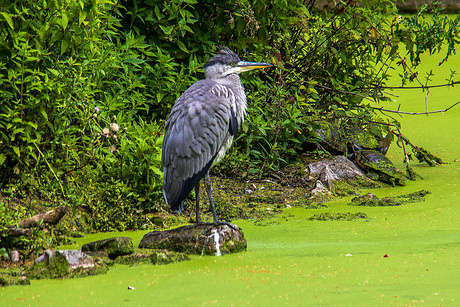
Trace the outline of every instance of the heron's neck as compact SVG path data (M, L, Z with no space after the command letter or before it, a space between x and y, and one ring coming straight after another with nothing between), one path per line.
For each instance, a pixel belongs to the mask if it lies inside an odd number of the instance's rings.
M217 78L212 80L218 83L226 86L230 88L234 94L237 112L237 117L239 125L242 123L246 114L246 99L245 90L243 84L242 84L238 74L231 74L233 75L228 75L224 78Z

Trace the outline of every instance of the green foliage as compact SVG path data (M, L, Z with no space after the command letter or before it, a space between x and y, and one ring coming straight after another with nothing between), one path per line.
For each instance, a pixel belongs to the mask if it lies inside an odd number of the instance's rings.
M10 208L8 204L3 201L0 201L0 217L2 217L2 222L0 225L0 257L7 257L7 251L11 251L13 249L21 249L27 254L35 253L50 246L50 240L45 235L40 223L36 226L30 228L30 235L26 236L9 235L8 230L9 228L16 227L19 221L30 215L25 208L20 206L15 209Z
M403 42L407 50L411 63L416 67L420 62L420 55L428 51L430 55L441 52L443 48L447 45L446 55L439 65L447 61L450 55L455 54L455 46L460 43L459 37L460 31L460 15L455 18L451 18L447 15L442 16L438 1L432 1L434 8L431 16L426 16L427 5L422 6L418 13L410 17L404 19L399 23L395 23L395 28L394 32L396 37Z
M264 18L254 12L261 33L268 32L281 39L264 42L263 51L258 51L258 42L251 47L260 54L269 53L278 66L276 71L269 71L269 76L252 79L247 87L249 106L247 123L243 126L243 133L237 141L235 154L228 156L225 164L233 169L237 166L257 175L281 167L298 156L307 143L315 143L314 123L320 120L326 120L342 127L361 127L382 141L386 135L390 143L393 132L400 136L400 124L394 117L377 114L375 104L391 100L383 89L393 70L399 65L403 65L404 73L400 75L402 83L417 81L421 86L427 86L430 80L428 75L423 85L418 79L411 66L417 66L419 55L427 51L431 53L440 52L442 44L448 46L445 61L455 50L455 45L459 43L458 23L460 19L442 16L437 8L432 15L424 15L423 10L417 15L406 18L399 16L392 0L362 1L360 6L342 3L330 10L311 11L295 10L295 22L283 24L284 32L277 32L276 21L263 23ZM410 63L399 53L406 49L411 59ZM271 16L270 6L265 6L266 15ZM449 78L449 83L453 82L454 71Z
M161 70L159 62L168 63L168 56L144 42L144 37L121 31L117 15L120 7L110 2L71 0L51 3L25 0L14 3L3 1L0 19L0 100L0 179L3 187L20 185L21 189L38 191L42 196L53 199L63 199L73 206L88 204L90 196L97 197L97 202L110 203L117 215L131 227L135 218L134 210L151 210L157 207L161 186L161 127L150 120L152 100L160 98L157 84L168 65ZM117 125L121 128L119 132L110 131L111 136L101 134L113 121L115 115ZM117 194L102 193L110 181ZM110 219L110 224L101 227L117 228ZM172 91L171 85L163 91ZM121 229L128 227L120 224ZM94 112L96 106L100 111Z

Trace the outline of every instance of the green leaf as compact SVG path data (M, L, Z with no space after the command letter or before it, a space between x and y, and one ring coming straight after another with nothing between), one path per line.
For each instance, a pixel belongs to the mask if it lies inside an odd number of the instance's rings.
M159 8L158 6L155 6L154 11L157 18L159 21L162 17L162 14L161 16Z
M54 74L52 75L58 76L59 74L60 73L56 70L51 68L47 68L47 70L51 72L52 73Z
M47 122L48 120L48 116L45 110L43 109L40 110L40 111L42 115L45 119Z
M79 24L80 24L86 19L87 13L87 12L83 10L84 11L80 11L79 16Z
M162 30L166 35L170 35L173 29L173 26L165 27L160 25L160 27Z
M61 21L63 29L65 30L67 27L68 23L68 19L67 15L63 12Z
M0 153L0 166L3 164L6 159L6 155L5 155L2 153Z
M3 16L5 20L8 24L10 27L10 28L14 30L14 25L12 20L9 14L5 12L0 12Z
M180 41L177 42L177 43L180 49L185 52L188 53L189 53L189 52L184 44Z
M163 93L159 92L156 94L156 96L158 103L161 102L162 98L163 100L164 94Z
M20 152L19 147L13 146L13 149L16 154L17 154L18 158L20 157Z
M61 42L61 49L60 54L63 55L67 49L68 45L69 45L69 41L65 39L64 38Z
M38 125L36 123L29 121L26 123L35 129L39 128L38 127Z

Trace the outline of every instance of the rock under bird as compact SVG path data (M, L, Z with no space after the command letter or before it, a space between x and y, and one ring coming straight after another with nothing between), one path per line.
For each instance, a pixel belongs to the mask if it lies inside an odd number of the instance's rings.
M164 176L163 189L166 202L172 209L181 212L187 195L195 188L196 204L196 223L200 223L199 198L199 184L201 179L205 178L206 188L212 212L214 223L219 223L212 195L211 184L209 177L209 168L222 158L236 136L246 113L246 98L245 91L238 74L245 71L267 68L273 65L265 63L241 61L237 54L224 46L204 66L205 79L197 82L187 89L177 100L170 114L165 126L165 132L162 150L162 162L164 169Z

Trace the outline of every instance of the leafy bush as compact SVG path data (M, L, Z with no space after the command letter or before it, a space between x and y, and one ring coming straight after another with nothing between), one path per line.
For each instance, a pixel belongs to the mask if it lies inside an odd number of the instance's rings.
M60 198L74 206L90 203L90 197L97 197L97 202L110 203L123 218L133 212L117 206L122 194L124 206L133 206L140 210L156 208L162 179L160 160L161 128L157 123L142 119L149 117L152 98L159 95L146 86L158 77L159 70L155 70L156 62L168 59L161 51L145 43L143 37L134 36L129 32L122 32L116 15L119 7L110 3L91 1L40 2L25 0L16 3L4 2L2 7L0 35L0 82L2 103L0 107L0 170L2 187L20 185L22 190L37 192L51 199ZM108 137L101 134L115 120L120 129L117 139ZM99 192L107 187L108 182L121 191L115 196Z

